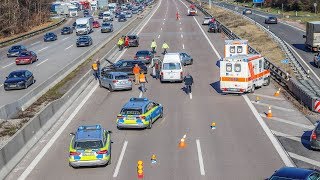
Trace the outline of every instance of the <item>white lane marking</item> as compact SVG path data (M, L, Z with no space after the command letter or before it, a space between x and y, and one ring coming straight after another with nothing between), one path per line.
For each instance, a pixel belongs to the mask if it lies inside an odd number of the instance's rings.
M14 63L14 62L7 65L2 67L3 69L8 67L14 64Z
M31 46L33 46L40 43L42 41L38 41L36 42L31 44Z
M192 98L192 93L189 93L189 96L191 100Z
M268 104L260 102L250 101L253 103L259 105L269 107L267 106L271 106L273 110L274 109L277 109L282 111L293 112L295 111L292 109L287 108L283 108L281 107Z
M185 48L184 44L183 43L182 46L184 50Z
M181 25L181 22L178 23Z
M63 41L69 39L71 37L67 37L63 39L61 40Z
M180 31L182 31L182 28L180 26Z
M298 160L303 161L310 164L320 167L320 162L318 161L316 161L312 159L307 158L303 156L301 156L297 154L290 152L288 152L291 157Z
M201 151L201 147L199 139L196 139L196 142L198 155L200 170L201 175L204 176L205 174L204 166L203 161L202 153Z
M45 59L45 60L36 65L37 66L38 66L49 60L50 59Z
M273 120L284 123L299 127L307 129L312 129L315 127L312 125L307 125L299 123L294 122L280 118L276 117L272 117L267 119ZM260 114L261 117L266 118L267 118L265 114Z
M164 26L164 21L163 24Z
M39 50L38 52L40 52L48 48L48 47L49 46L45 47Z
M295 167L289 156L283 148L282 146L277 139L273 134L257 111L254 106L251 102L247 95L243 95L243 97L254 115L261 126L262 128L265 132L273 145L284 163L285 163L286 166ZM194 16L194 18L196 22L209 43L211 47L214 51L218 58L221 59L221 57L218 52L214 47L210 40L205 33L198 22ZM188 8L186 4L184 2L180 1L182 3Z
M45 146L41 151L35 158L31 163L20 176L18 179L19 180L23 180L27 178L27 177L33 170L39 162L44 156L51 147L62 133L81 109L86 102L98 87L98 83L96 83L96 84L87 95L81 102L74 111L59 129Z
M71 45L66 48L64 49L67 50L75 45Z
M247 95L243 95L243 97L249 107L259 123L266 134L275 148L282 160L285 164L286 166L295 167L288 155L284 149L275 136L274 136L269 128L253 105Z
M164 20L165 22L165 17Z
M114 178L117 177L117 176L119 172L122 161L124 156L125 152L128 142L129 141L125 141L120 155L118 162L116 166L116 168L113 175Z
M183 38L183 34L181 34L181 38Z
M283 137L289 139L296 141L300 143L309 143L309 140L303 139L302 139L300 134L298 137L291 135L286 134L281 132L279 132L272 130L272 131L274 135Z
M1 87L4 85L2 84L0 86Z
M144 93L140 92L139 97L140 98L142 98L143 94Z
M261 97L263 97L276 100L285 100L282 98L271 96L260 94L254 93L253 95Z
M284 41L288 46L300 59L310 71L317 79L319 82L320 80L320 79L316 73L312 70L308 64L309 63L306 63L302 57L298 54L294 48L292 48L292 46L288 44L288 43Z
M162 31L162 27L160 30Z
M160 34L159 33L158 38L160 38Z

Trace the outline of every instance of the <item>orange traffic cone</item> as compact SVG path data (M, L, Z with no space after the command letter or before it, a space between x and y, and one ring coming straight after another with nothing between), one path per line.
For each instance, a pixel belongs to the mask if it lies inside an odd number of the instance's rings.
M279 88L274 94L274 96L279 96L280 94L280 92L281 88Z
M256 103L259 103L260 101L260 97L258 96L256 96Z
M143 165L143 161L139 160L137 163L137 173L138 179L140 179L144 177L144 173L143 168L144 170Z
M272 112L271 107L270 105L267 113L267 117L270 118L272 117Z
M185 139L186 138L182 138L179 143L179 147L182 148L184 148L186 146Z

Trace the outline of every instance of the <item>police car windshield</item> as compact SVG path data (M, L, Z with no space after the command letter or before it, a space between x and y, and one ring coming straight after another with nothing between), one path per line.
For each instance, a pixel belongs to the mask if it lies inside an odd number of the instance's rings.
M124 115L138 115L142 114L142 109L122 109L121 114Z
M98 141L79 141L75 142L75 144L74 148L78 150L79 149L98 149L103 147L102 141L100 140L96 140Z

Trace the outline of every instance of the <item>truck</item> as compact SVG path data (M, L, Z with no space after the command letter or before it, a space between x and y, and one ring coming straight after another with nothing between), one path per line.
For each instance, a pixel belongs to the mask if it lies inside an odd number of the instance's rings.
M79 35L84 35L84 34L86 35L92 32L93 30L93 18L91 17L87 17L83 18L78 18L76 21L76 34Z
M303 38L306 38L305 44L306 48L311 50L313 52L318 52L320 49L320 21L310 21L312 22L307 22L306 27L306 35L303 35Z
M240 94L250 92L252 93L256 90L254 89L269 85L270 83L270 71L267 69L265 69L265 59L261 55L253 54L249 54L245 55L241 54L240 55L236 55L229 57L225 57L220 63L220 88L221 92L227 94L227 93Z

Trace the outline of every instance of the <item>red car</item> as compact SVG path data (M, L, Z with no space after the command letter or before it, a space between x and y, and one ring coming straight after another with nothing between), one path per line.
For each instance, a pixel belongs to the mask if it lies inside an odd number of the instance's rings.
M95 28L99 28L100 27L100 23L97 21L93 21L93 27Z
M24 51L20 53L18 57L17 57L15 61L17 65L22 64L31 64L36 61L38 60L37 57L36 53L35 53L32 51Z

